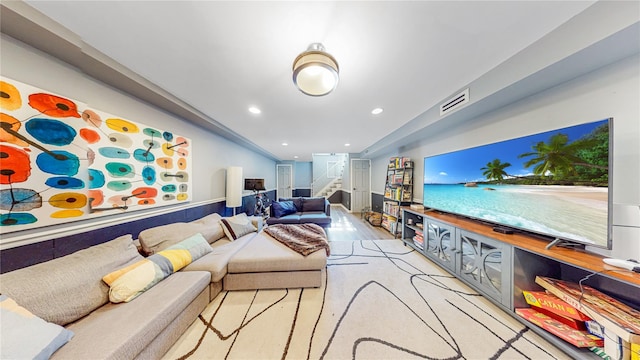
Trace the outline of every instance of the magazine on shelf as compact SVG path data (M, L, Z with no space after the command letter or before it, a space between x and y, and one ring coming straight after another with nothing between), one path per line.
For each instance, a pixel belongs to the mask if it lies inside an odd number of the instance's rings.
M574 307L570 305L553 294L549 294L543 291L523 291L524 297L527 303L533 306L544 309L562 316L577 320L584 321L591 320L591 318L587 316Z
M586 331L574 329L548 316L537 311L533 308L515 308L516 313L525 319L554 335L568 342L577 347L600 347L604 346L604 340L591 334Z
M593 319L614 333L626 342L635 343L640 343L640 312L621 302L597 290L585 285L581 288L578 284L561 280L545 277L537 276L535 282L550 292Z

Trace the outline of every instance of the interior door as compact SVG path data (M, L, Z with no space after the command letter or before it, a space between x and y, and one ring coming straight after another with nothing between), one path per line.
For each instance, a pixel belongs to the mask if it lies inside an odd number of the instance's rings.
M370 160L358 159L352 159L351 164L352 198L351 212L361 212L366 208L370 208Z
M287 198L292 197L292 165L277 165L277 198Z

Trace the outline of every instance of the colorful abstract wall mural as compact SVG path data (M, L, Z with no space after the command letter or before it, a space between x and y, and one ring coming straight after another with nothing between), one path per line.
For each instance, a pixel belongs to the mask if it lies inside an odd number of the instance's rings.
M128 211L138 210L190 201L192 188L191 177L192 166L190 139L177 135L172 129L164 130L101 111L81 102L54 94L20 82L2 77L0 84L0 233L6 233Z

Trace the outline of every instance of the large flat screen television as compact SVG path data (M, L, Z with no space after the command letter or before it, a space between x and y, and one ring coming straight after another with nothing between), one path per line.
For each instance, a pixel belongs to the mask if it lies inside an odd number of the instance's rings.
M456 151L424 158L424 177L423 204L425 208L458 215L489 223L496 226L495 230L503 229L540 235L555 243L587 245L611 249L611 195L612 119L606 119Z

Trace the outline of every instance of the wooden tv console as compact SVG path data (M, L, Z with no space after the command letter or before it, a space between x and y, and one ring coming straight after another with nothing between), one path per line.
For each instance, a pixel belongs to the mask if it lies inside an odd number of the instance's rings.
M523 290L545 290L535 283L535 276L544 276L573 282L577 282L589 275L594 274L582 283L590 286L626 303L632 307L640 310L640 274L604 264L602 256L590 253L583 250L558 247L546 248L550 241L527 234L515 232L511 234L500 233L493 230L493 226L454 215L402 207L402 238L406 246L412 247L456 277L479 292L544 338L574 358L600 358L589 350L575 347L523 319L515 313L515 308L528 307L522 293ZM424 243L422 248L412 240L417 231L423 232Z

